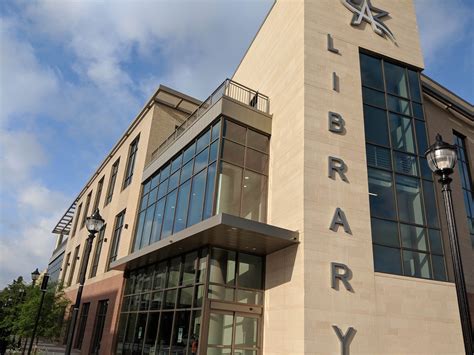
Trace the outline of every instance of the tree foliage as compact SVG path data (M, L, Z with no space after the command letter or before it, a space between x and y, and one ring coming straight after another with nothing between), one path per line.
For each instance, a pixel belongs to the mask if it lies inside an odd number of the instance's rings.
M31 337L36 319L42 295L39 285L42 283L38 280L37 286L26 285L20 276L16 281L0 292L0 335L8 336L13 335L24 337ZM52 340L57 339L60 335L65 311L70 301L65 296L62 285L55 283L49 284L44 296L43 304L37 329L36 336ZM20 292L23 288L24 292Z

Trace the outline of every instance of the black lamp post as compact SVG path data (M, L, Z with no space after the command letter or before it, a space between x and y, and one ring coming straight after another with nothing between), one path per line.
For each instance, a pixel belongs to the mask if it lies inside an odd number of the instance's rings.
M98 209L96 209L92 216L86 218L86 226L89 232L89 235L87 239L86 248L84 254L84 258L82 261L82 267L80 271L79 286L77 292L76 301L73 308L73 312L69 329L68 339L67 340L66 355L70 355L71 354L73 338L74 338L75 327L77 320L82 294L88 262L92 248L93 240L96 233L100 231L103 227L105 222L101 216Z
M41 294L40 305L39 305L37 314L33 331L28 351L28 355L32 354L31 353L36 334L37 329L41 314L41 312L44 300L45 294L47 290L47 286L49 278L48 272L47 274L46 272L43 276L41 287L40 286ZM37 277L32 281L35 282L39 278ZM38 268L34 271L38 272L38 277L39 275ZM33 277L33 272L32 274L32 279Z
M443 141L441 135L436 135L436 142L429 148L425 154L429 167L434 173L440 177L439 181L442 186L442 191L447 220L449 238L454 269L454 273L457 296L462 328L465 350L468 355L473 354L473 341L472 326L470 316L465 282L462 264L458 237L456 227L450 184L452 180L450 177L457 160L456 147Z
M31 274L31 275L33 286L35 286L36 282L38 279L40 275L40 273L37 267L36 270L34 270Z

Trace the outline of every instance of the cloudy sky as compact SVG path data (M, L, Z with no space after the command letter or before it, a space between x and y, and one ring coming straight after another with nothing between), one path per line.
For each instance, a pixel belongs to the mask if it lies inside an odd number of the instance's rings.
M272 0L229 0L105 1L18 1L2 0L0 6L0 289L20 274L27 277L32 270L46 268L54 243L51 230L98 165L160 82L203 100L225 78L231 75L272 4ZM471 0L415 0L427 74L470 102L474 102L473 63L474 54L472 29L474 6Z

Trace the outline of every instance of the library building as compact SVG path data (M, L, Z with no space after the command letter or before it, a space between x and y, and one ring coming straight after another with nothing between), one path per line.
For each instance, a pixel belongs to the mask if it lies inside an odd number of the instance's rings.
M474 305L474 106L423 73L424 66L413 0L342 0L292 1L276 0L236 69L206 98L197 99L157 82L157 89L91 177L53 229L57 242L48 267L51 278L62 281L72 305L63 339L83 354L235 355L372 354L468 354L472 349Z

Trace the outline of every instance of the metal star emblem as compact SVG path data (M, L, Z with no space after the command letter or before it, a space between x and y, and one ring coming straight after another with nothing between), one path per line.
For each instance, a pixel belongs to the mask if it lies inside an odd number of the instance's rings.
M385 36L391 39L395 44L397 43L393 34L386 25L382 22L382 18L389 15L388 12L375 7L372 5L370 0L341 0L342 4L354 14L350 24L353 26L358 26L364 21L370 24L374 32L383 37Z

